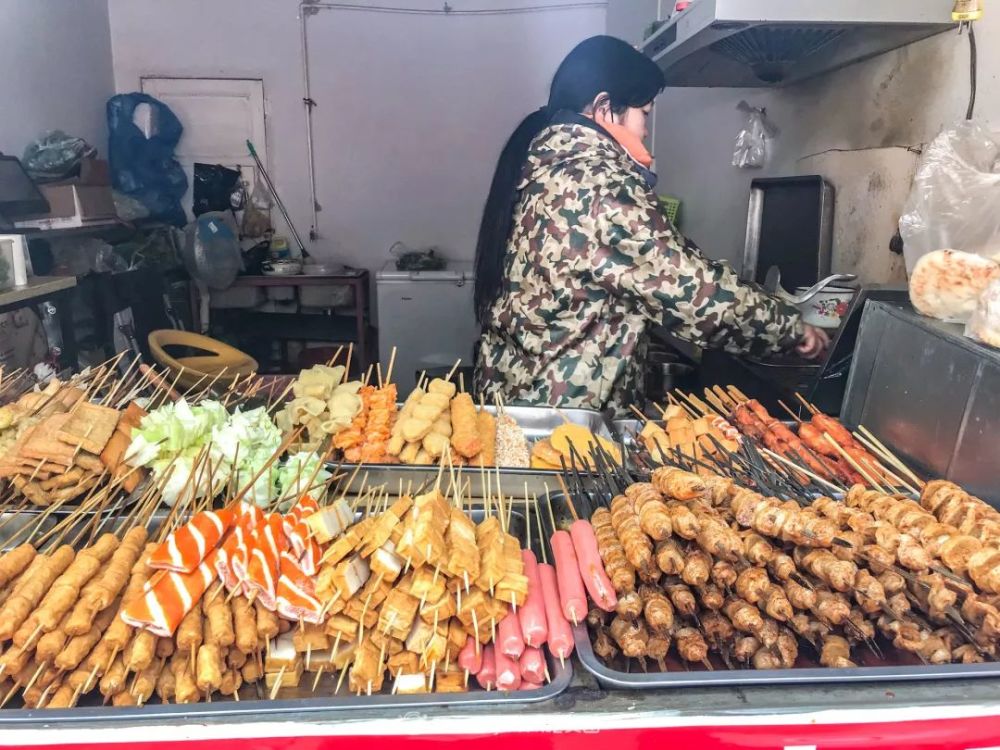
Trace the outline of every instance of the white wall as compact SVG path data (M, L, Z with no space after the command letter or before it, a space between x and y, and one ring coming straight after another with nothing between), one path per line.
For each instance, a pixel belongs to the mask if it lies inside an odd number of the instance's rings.
M875 282L902 279L902 260L887 251L919 157L904 147L918 147L933 139L943 125L964 117L969 93L969 41L955 32L939 36L805 83L780 90L671 89L658 102L656 157L663 190L684 199L682 228L712 256L736 261L742 255L750 179L760 177L818 173L827 176L838 191L835 236L834 270L859 270L864 280ZM772 160L764 171L742 171L731 167L734 139L742 124L735 105L742 99L767 108L770 119L781 129L781 137L772 144ZM979 47L979 91L977 116L1000 129L1000 12L992 8L977 28Z
M107 147L105 102L114 92L107 1L102 0L4 0L0 6L0 152L20 157L26 145L44 131L59 129L84 138L106 155Z
M576 42L605 30L604 8L486 17L438 17L321 10L308 21L316 155L321 237L310 249L315 255L369 268L381 267L394 240L414 246L438 245L449 258L472 260L479 217L500 148L520 118L543 104L556 66ZM263 78L267 109L267 137L271 174L302 235L308 232L310 220L297 5L291 0L109 0L117 90L135 90L143 75L248 78ZM497 7L486 0L451 0L456 10ZM440 10L440 0L406 0L395 5ZM505 7L539 4L533 0L505 0Z
M661 6L665 8L673 4L660 0L609 0L607 14L607 34L636 44L644 38L646 30L657 17Z

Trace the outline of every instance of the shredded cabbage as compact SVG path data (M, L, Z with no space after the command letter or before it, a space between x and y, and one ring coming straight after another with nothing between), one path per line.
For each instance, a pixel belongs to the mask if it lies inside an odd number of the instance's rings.
M289 456L285 462L278 468L276 478L276 497L282 501L279 505L279 509L284 513L302 495L321 486L330 478L331 474L324 468L320 468L321 460L320 456L314 452L298 452Z
M244 412L238 408L231 416L219 401L205 401L193 406L182 399L151 411L133 431L132 440L125 458L131 466L148 466L157 478L161 477L173 460L171 472L162 491L163 501L171 506L181 500L190 501L192 492L195 498L204 497L226 484L236 470L235 484L242 489L271 458L281 443L281 433L271 420L263 407ZM245 499L262 507L268 505L274 497L275 483L280 467L276 467L256 480ZM202 466L197 477L190 478L195 458L207 447L210 461Z

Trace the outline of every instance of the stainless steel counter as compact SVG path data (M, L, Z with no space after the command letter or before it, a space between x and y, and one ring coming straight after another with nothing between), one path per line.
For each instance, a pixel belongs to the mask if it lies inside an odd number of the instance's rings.
M1000 505L1000 351L963 337L963 327L928 318L902 306L881 302L870 304L864 314L842 416L851 427L862 423L909 462L923 468L929 475L948 478L984 499Z

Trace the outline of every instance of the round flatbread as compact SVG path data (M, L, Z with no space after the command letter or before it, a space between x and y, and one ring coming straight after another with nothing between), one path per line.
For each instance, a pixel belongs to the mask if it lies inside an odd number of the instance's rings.
M975 312L971 317L967 327L967 335L988 345L1000 348L1000 282L993 282L979 298Z
M978 299L991 282L1000 278L1000 264L978 255L952 250L938 250L923 256L915 267L910 279L909 289L911 302L917 311L928 316L952 322L966 322L975 310Z

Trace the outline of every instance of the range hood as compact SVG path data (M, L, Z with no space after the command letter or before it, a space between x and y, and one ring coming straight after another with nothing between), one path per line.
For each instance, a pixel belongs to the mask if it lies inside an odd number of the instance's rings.
M643 44L643 51L658 63L666 74L668 86L707 87L756 87L779 86L801 81L954 28L951 18L952 0L695 0L690 7L670 20Z

